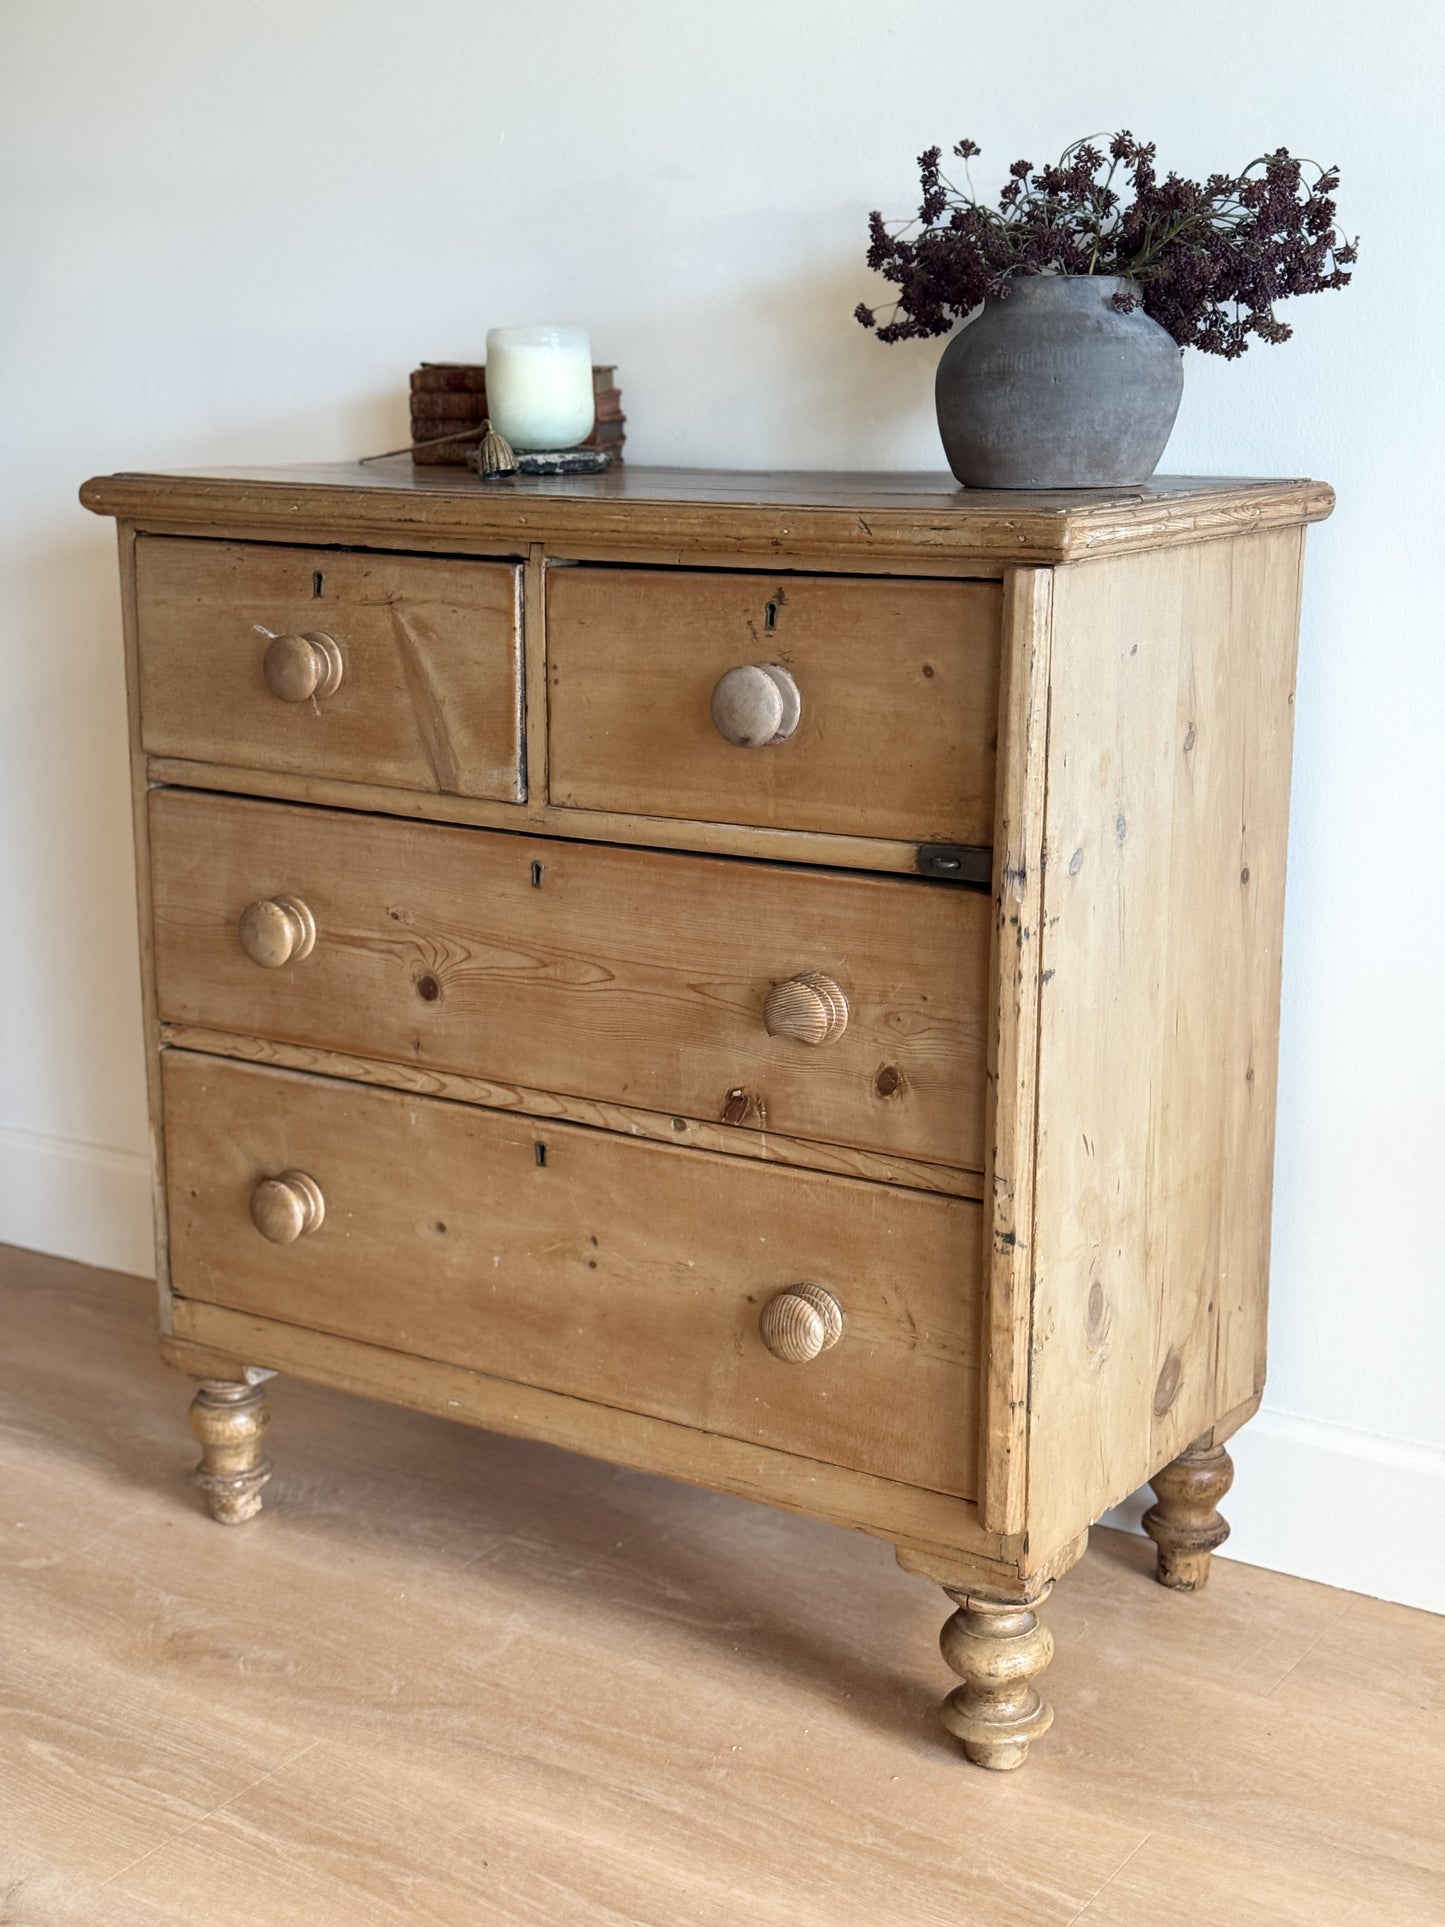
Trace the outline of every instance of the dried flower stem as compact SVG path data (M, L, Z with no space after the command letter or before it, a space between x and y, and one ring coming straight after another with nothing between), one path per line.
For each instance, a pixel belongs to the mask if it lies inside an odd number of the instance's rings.
M1358 247L1334 226L1338 170L1294 158L1283 148L1255 158L1238 175L1215 174L1201 184L1171 173L1161 182L1154 171L1155 149L1123 131L1109 139L1106 155L1090 138L1071 143L1055 164L1036 169L1028 160L1014 162L995 209L982 202L974 190L969 162L981 150L966 138L952 150L963 160L967 188L961 191L941 173L941 148L931 148L918 158L923 199L916 220L890 228L876 211L869 216L868 263L900 290L887 320L862 303L856 318L886 342L943 334L987 297L1005 298L1014 275L1048 273L1129 277L1139 284L1140 295L1115 295L1119 307L1141 306L1181 344L1235 359L1256 339L1283 342L1293 331L1274 314L1274 303L1290 296L1347 286ZM1114 182L1122 167L1133 192L1126 203Z

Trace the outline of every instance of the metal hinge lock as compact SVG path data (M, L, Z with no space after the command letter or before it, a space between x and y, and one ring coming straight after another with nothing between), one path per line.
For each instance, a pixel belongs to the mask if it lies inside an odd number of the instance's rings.
M958 882L988 885L992 882L993 854L991 847L946 843L931 843L918 846L916 864L918 872L924 876Z

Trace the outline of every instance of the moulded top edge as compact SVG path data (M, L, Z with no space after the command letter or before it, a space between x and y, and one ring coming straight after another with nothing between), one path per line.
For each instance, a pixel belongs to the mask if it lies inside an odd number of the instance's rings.
M1335 497L1328 485L1311 480L1160 476L1138 487L1093 491L985 491L958 488L950 477L923 473L760 472L626 467L593 477L519 478L484 484L464 470L415 469L404 456L382 462L117 475L92 479L81 489L82 504L99 514L196 533L275 536L291 529L392 542L413 536L637 546L640 542L721 552L731 548L787 554L895 557L917 562L967 556L1048 565L1319 520L1331 513Z

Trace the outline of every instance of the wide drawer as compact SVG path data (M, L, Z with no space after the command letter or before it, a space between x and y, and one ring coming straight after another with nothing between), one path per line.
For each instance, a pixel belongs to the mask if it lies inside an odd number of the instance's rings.
M554 804L595 810L912 841L991 844L1002 592L998 583L801 577L577 566L550 570L547 589L550 797ZM770 694L768 667L785 670L797 695L797 721L787 738L737 747L714 720L714 694L731 670L752 671L728 682L726 727L742 735L755 708L763 726L791 721L790 699Z
M153 755L503 801L522 798L519 572L514 564L144 537L135 546L142 746Z
M982 1210L970 1202L631 1140L600 1132L173 1051L163 1057L172 1284L179 1295L355 1339L967 1497L975 1492ZM771 1298L804 1281L823 1286L842 1308L842 1338L808 1362L782 1362L763 1345L758 1319ZM258 1231L251 1209L257 1186L281 1178L289 1189L267 1193L273 1233L320 1221L280 1245Z
M161 1018L485 1077L522 1086L981 1170L990 900L961 886L571 842L162 789L150 796L156 978ZM841 1027L819 981L842 993Z

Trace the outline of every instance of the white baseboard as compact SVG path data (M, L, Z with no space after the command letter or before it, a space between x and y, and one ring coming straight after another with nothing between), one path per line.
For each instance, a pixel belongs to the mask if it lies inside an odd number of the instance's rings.
M7 1126L0 1126L0 1241L104 1268L148 1276L155 1274L149 1163L143 1155L100 1147Z
M1265 1409L1229 1443L1238 1474L1224 1509L1233 1531L1222 1556L1445 1614L1445 1450ZM115 1270L150 1277L154 1268L149 1170L146 1157L0 1126L0 1241ZM1136 1531L1152 1496L1145 1490L1106 1516L1104 1523Z
M1233 1531L1220 1556L1445 1614L1445 1448L1408 1442L1339 1425L1263 1409L1228 1442L1237 1478L1222 1509ZM1103 1523L1136 1531L1152 1496L1146 1489L1106 1516Z

